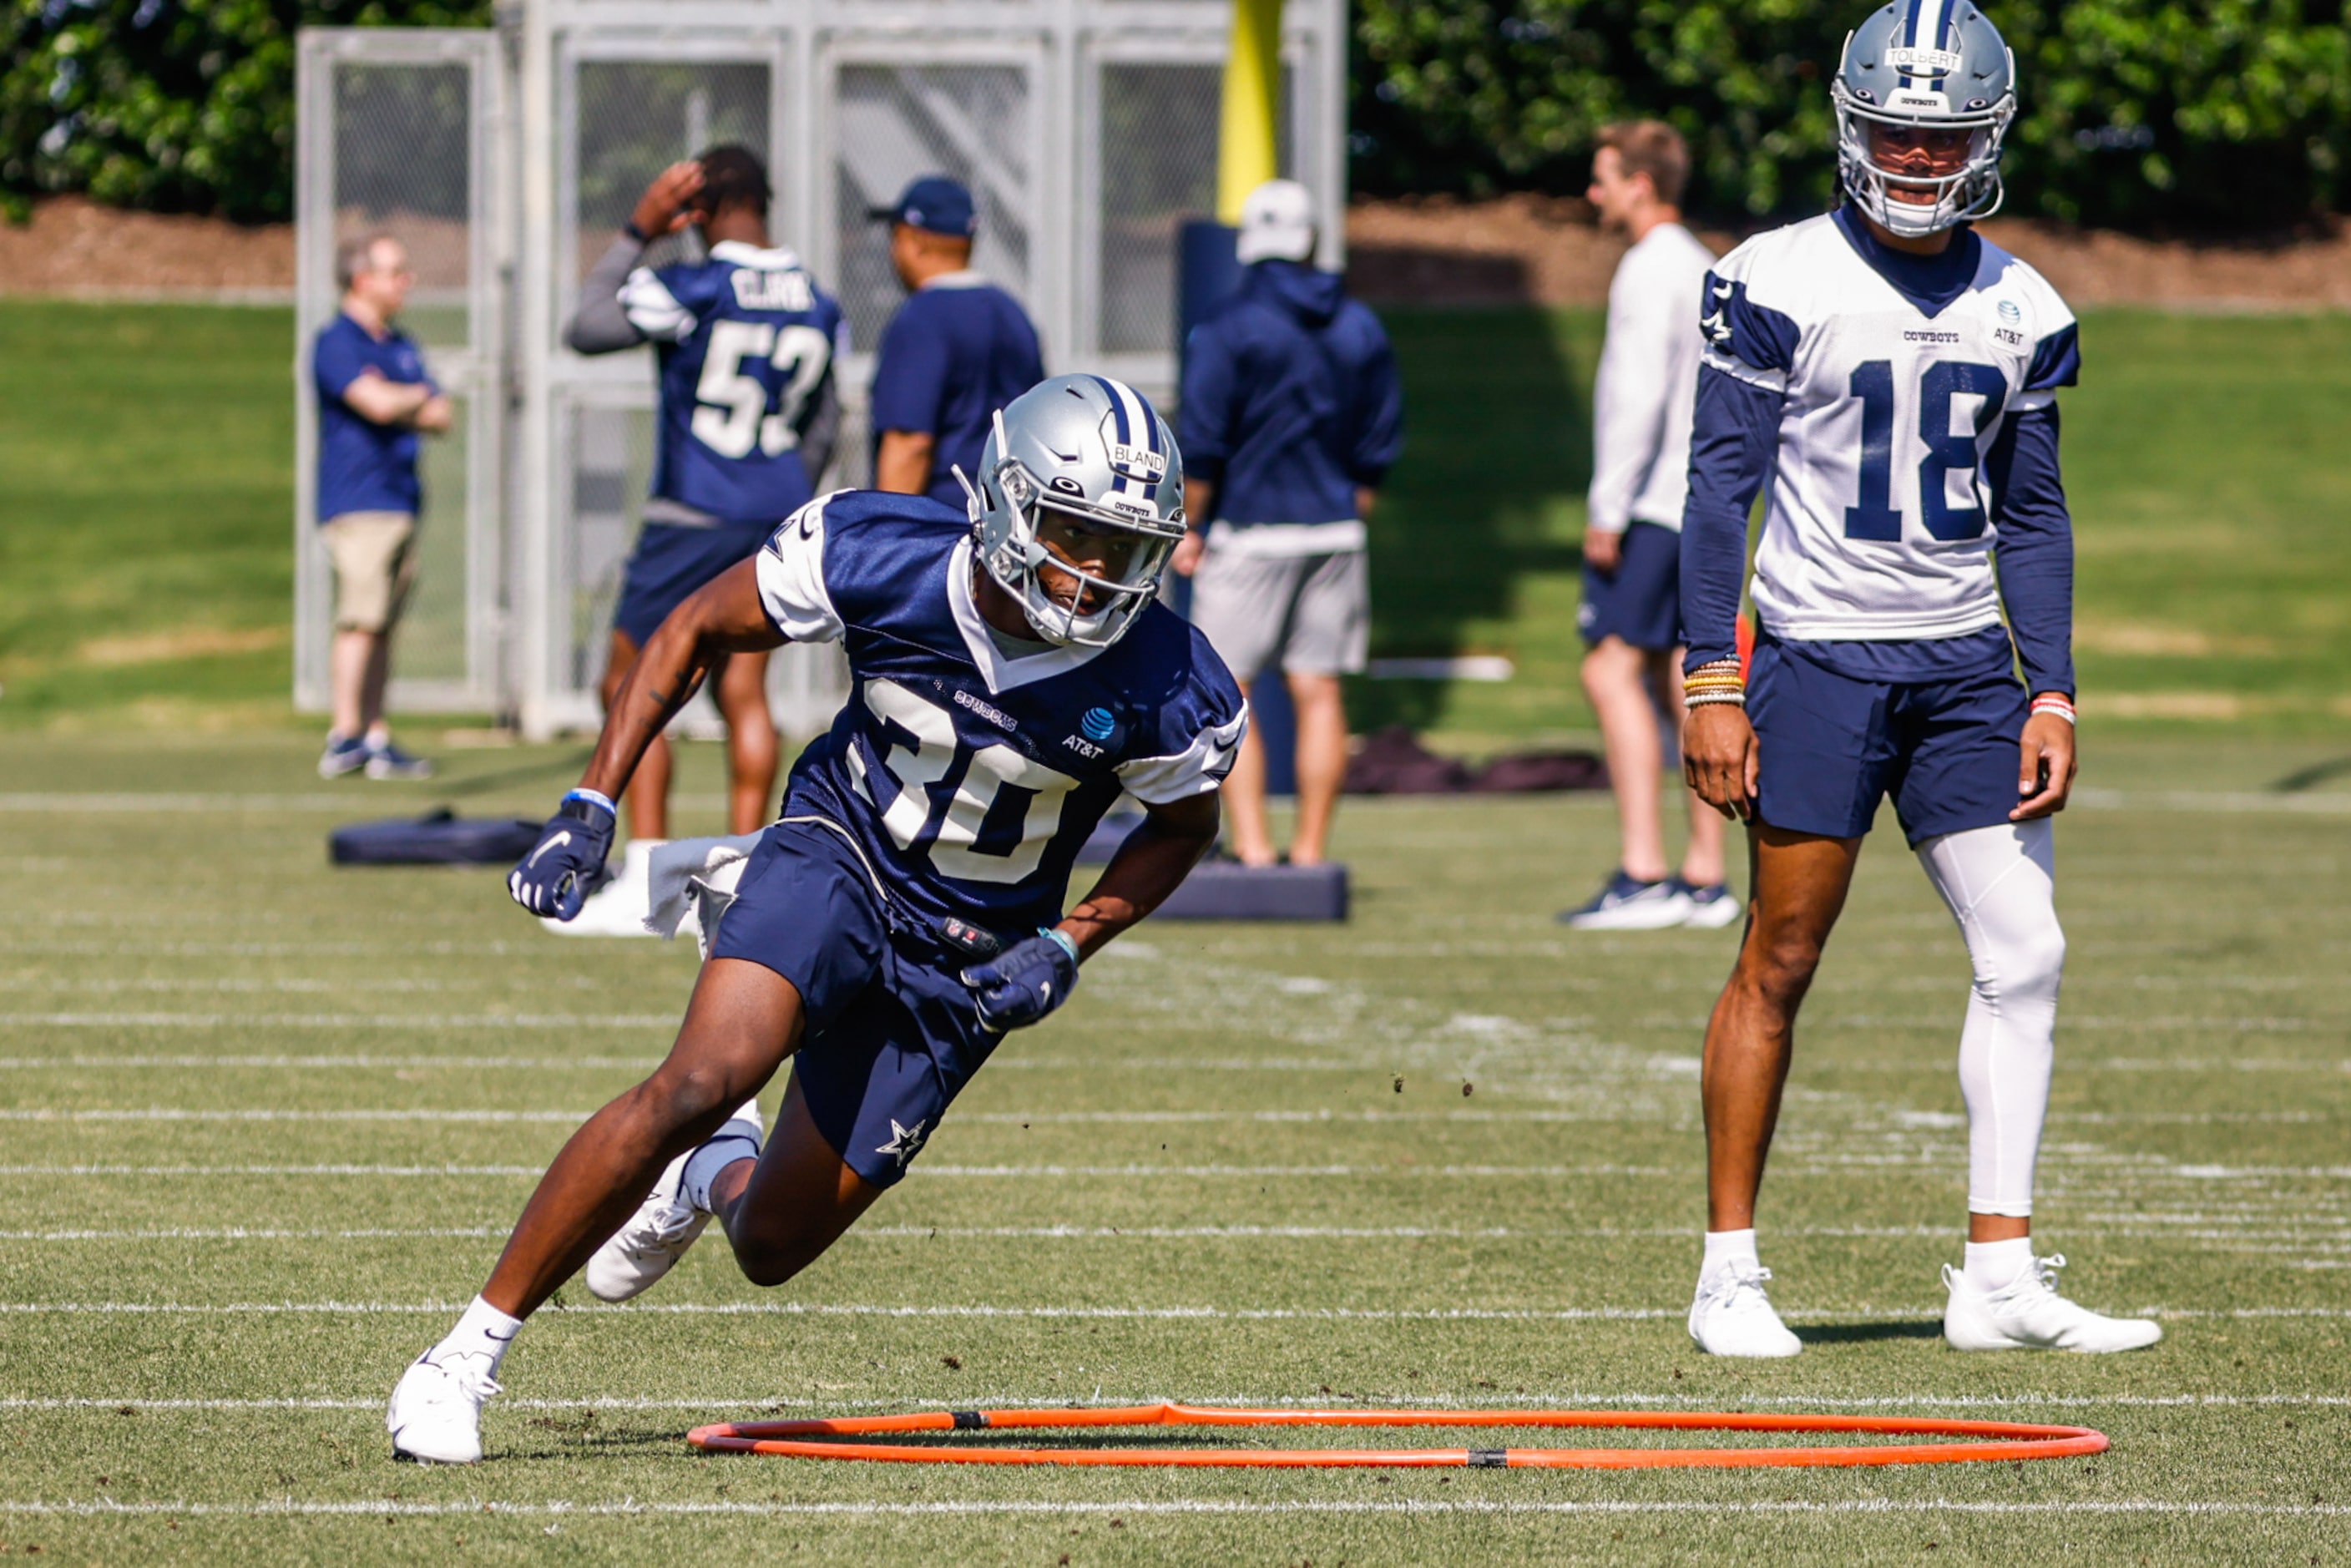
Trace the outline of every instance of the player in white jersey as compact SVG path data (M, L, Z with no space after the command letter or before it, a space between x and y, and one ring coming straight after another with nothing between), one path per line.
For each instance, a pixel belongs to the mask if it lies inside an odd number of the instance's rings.
M2155 1322L2100 1317L2056 1292L2057 1258L2035 1258L2030 1233L2035 1163L2046 1110L2064 943L2053 906L2053 814L2064 807L2074 772L2071 531L2058 465L2057 391L2078 376L2074 319L2040 275L1967 227L1999 205L2001 138L2015 109L2012 59L1994 26L1966 0L1896 0L1853 32L1834 87L1844 204L1834 213L1758 236L1727 256L1709 276L1682 553L1689 783L1711 804L1750 824L1752 900L1741 953L1708 1026L1703 1083L1708 1148L1708 1228L1689 1332L1715 1354L1792 1355L1801 1349L1767 1299L1755 1244L1754 1209L1792 1051L1793 1020L1846 895L1863 838L1887 794L1920 862L1959 921L1974 969L1959 1061L1970 1124L1969 1239L1963 1268L1946 1267L1945 1338L1959 1349L2125 1350L2156 1342ZM1743 678L1734 643L1750 506L1769 474L1772 483L1753 576L1758 648Z
M1687 146L1669 124L1648 120L1604 128L1587 193L1604 227L1632 239L1610 285L1605 338L1593 392L1593 472L1590 487L1579 630L1587 644L1581 680L1600 724L1619 820L1620 852L1615 871L1593 899L1559 917L1574 929L1612 930L1728 926L1741 909L1723 882L1723 822L1689 796L1689 839L1677 876L1666 860L1659 798L1664 765L1659 711L1680 720L1679 528L1685 497L1692 408L1702 346L1696 312L1715 255L1681 223L1678 204L1688 169Z

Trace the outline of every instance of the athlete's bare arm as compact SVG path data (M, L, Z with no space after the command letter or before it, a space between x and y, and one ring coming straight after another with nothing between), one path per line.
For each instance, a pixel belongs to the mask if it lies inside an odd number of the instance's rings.
M1147 805L1145 822L1127 838L1088 894L1058 926L1076 941L1082 955L1090 956L1116 936L1149 914L1171 894L1213 843L1219 825L1219 795L1212 790L1164 805Z
M761 606L755 554L711 580L672 612L638 654L613 698L593 757L580 785L617 800L650 745L690 699L714 667L730 653L771 651L786 641Z

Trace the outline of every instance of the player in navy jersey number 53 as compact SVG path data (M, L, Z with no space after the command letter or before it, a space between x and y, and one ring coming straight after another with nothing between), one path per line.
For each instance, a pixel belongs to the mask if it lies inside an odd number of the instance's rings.
M2073 548L2058 461L2057 390L2077 380L2074 319L2045 279L1967 227L1999 206L2001 139L2014 111L2013 61L1994 26L1966 0L1896 0L1854 30L1833 88L1845 203L1838 211L1751 238L1709 274L1680 566L1688 709L1683 748L1689 783L1708 803L1750 823L1752 899L1743 946L1707 1030L1703 1082L1709 1166L1708 1240L1688 1328L1702 1349L1723 1355L1790 1356L1802 1348L1767 1300L1755 1244L1755 1206L1792 1051L1794 1017L1844 901L1863 838L1889 794L1912 848L1959 924L1975 971L1959 1054L1969 1126L1969 1238L1963 1269L1946 1268L1945 1338L1958 1349L2124 1350L2154 1343L2158 1325L2089 1312L2054 1289L2055 1259L2035 1259L2030 1235L2035 1161L2045 1116L2064 942L2053 905L2053 814L2064 807L2075 771L2070 639ZM1750 505L1768 475L1772 482L1751 587L1761 630L1744 681L1734 642Z
M664 618L691 593L760 548L777 519L810 501L828 460L837 421L832 376L845 317L789 249L772 245L767 225L769 187L763 162L741 146L721 145L665 171L649 184L626 227L587 277L565 340L577 352L597 354L653 345L658 380L654 465L642 528L625 568L601 692L608 711L635 658ZM713 674L714 695L729 728L731 831L748 832L768 820L778 756L765 693L767 653L750 650L723 660ZM668 747L656 737L630 798L632 842L622 881L634 886L633 898L617 889L604 918L582 925L633 929L643 914L644 851L667 836ZM706 256L645 267L647 246L692 225L708 240Z
M792 640L844 643L855 691L831 730L795 764L780 820L764 831L721 920L673 1051L653 1075L605 1107L574 1134L538 1187L480 1298L401 1379L389 1416L396 1453L461 1463L479 1458L478 1414L519 1322L583 1265L591 1292L619 1301L651 1287L716 1217L750 1280L779 1285L811 1262L899 1178L1007 1030L1039 1020L1068 998L1084 957L1162 903L1215 838L1218 793L1247 726L1240 692L1205 641L1155 599L1162 566L1185 530L1180 462L1166 425L1123 383L1081 374L1047 381L1002 411L982 456L970 517L931 497L842 491L808 504L777 528L758 554L693 596L654 632L622 685L587 774L509 883L527 908L568 918L611 846L613 806L646 747L718 658ZM1147 813L1083 901L1062 915L1075 853L1122 790L1141 800ZM772 1136L764 1139L753 1097L789 1057L794 1069Z

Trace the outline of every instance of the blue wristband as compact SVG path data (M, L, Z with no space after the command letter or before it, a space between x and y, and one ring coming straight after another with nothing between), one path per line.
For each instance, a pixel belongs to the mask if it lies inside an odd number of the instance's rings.
M1039 935L1055 942L1068 956L1073 965L1081 963L1081 956L1078 945L1072 937L1057 927L1040 928Z
M616 818L617 807L614 801L598 791L583 788L578 788L568 792L562 799L566 804L573 800L586 801L599 806Z

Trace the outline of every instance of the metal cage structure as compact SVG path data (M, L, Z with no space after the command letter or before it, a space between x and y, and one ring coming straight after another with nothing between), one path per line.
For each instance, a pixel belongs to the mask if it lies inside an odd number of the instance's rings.
M299 458L297 703L322 707L330 619L326 567L308 510L316 423L306 344L337 308L333 257L338 242L381 229L408 243L420 277L407 324L463 409L460 432L433 448L419 595L396 656L395 704L409 710L496 711L534 737L595 726L606 628L652 465L651 350L582 358L559 340L581 279L659 169L718 140L765 150L775 191L770 229L847 308L854 349L838 370L846 416L828 486L862 482L870 457L864 407L873 347L899 298L883 228L864 216L918 174L946 172L972 186L982 215L974 265L1022 299L1039 326L1050 371L1090 369L1123 378L1163 401L1174 393L1177 233L1214 207L1221 78L1232 21L1228 0L524 0L490 30L312 29L301 35L298 172ZM1283 23L1282 172L1313 190L1322 213L1322 264L1343 264L1345 29L1342 0L1288 0ZM828 721L842 693L838 659L825 650L784 650L772 664L771 687L786 733L806 736Z

